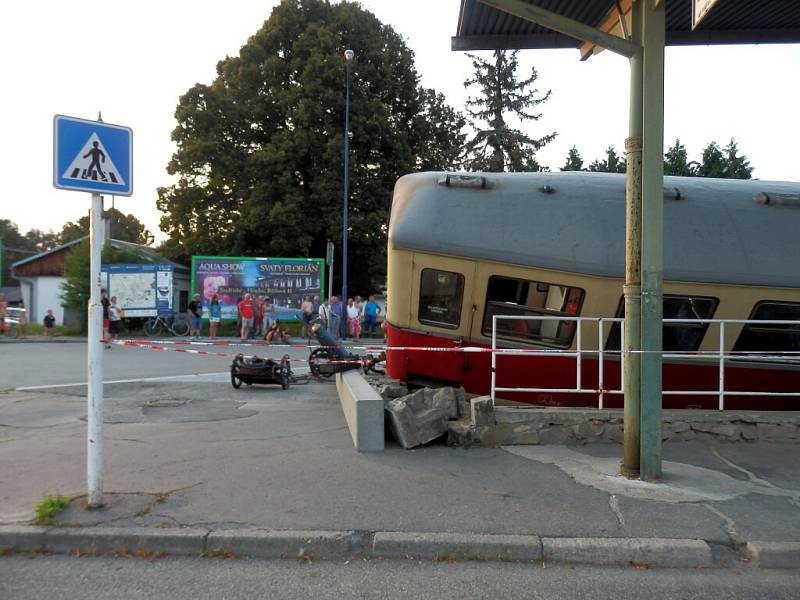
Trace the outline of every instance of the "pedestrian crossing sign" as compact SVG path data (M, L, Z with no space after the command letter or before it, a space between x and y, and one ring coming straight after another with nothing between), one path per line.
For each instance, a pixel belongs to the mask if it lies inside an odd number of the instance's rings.
M132 195L132 129L122 126L56 115L54 119L54 187L62 189L127 196Z

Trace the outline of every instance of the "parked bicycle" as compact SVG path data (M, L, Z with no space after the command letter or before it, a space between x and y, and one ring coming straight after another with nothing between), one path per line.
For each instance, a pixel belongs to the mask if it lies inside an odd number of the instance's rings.
M161 336L166 332L179 337L184 337L188 335L190 330L190 325L188 320L185 316L173 314L160 314L147 320L144 325L144 333L148 336Z

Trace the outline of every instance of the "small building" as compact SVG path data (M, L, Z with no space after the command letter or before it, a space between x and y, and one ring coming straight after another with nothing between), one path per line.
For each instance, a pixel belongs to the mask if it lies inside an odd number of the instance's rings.
M78 326L82 321L81 316L73 309L65 309L61 303L62 285L65 281L65 265L67 257L82 241L87 240L88 235L73 241L16 262L11 265L13 277L19 281L22 304L27 308L30 323L41 323L48 309L52 309L57 323L69 326ZM184 310L188 303L188 294L190 282L190 271L188 267L164 259L151 247L119 240L111 239L107 242L117 249L133 249L139 253L144 263L151 264L169 264L173 266L173 305L179 310Z

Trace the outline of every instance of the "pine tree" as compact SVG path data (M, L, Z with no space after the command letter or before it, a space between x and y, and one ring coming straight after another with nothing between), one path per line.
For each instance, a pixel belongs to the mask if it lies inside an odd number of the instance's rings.
M575 145L568 151L568 153L565 165L559 170L564 171L580 171L584 170L583 165L583 160Z
M539 138L533 138L513 127L507 121L506 115L517 118L520 122L538 121L542 115L531 113L530 109L549 100L551 89L537 97L538 89L530 89L538 77L536 69L532 67L530 77L521 82L517 80L516 71L518 66L517 51L496 50L493 63L470 54L475 75L464 82L466 88L476 84L482 94L469 98L466 103L467 112L472 119L471 125L476 132L473 138L466 146L467 166L470 170L498 172L507 171L539 171L544 169L536 159L536 152L556 137L556 131ZM480 127L478 122L484 122L486 126Z
M712 177L723 178L727 177L727 162L718 144L712 141L708 145L702 152L702 160L697 169L697 175L703 177Z
M738 156L738 147L734 138L731 138L729 143L724 150L726 155L727 171L726 177L737 179L750 179L753 169L750 165L746 156Z
M604 160L597 159L590 164L588 170L592 172L625 173L626 171L626 163L625 159L619 157L613 145L606 148L606 159Z
M664 169L664 175L688 176L692 176L696 174L697 163L693 162L688 162L688 156L685 146L681 144L679 139L675 139L675 145L667 150L665 154Z

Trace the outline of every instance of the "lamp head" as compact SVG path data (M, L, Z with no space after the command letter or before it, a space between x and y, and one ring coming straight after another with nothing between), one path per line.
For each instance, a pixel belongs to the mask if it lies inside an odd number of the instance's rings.
M351 61L354 57L354 51L351 49L347 49L344 53L344 55L346 59L347 62Z

